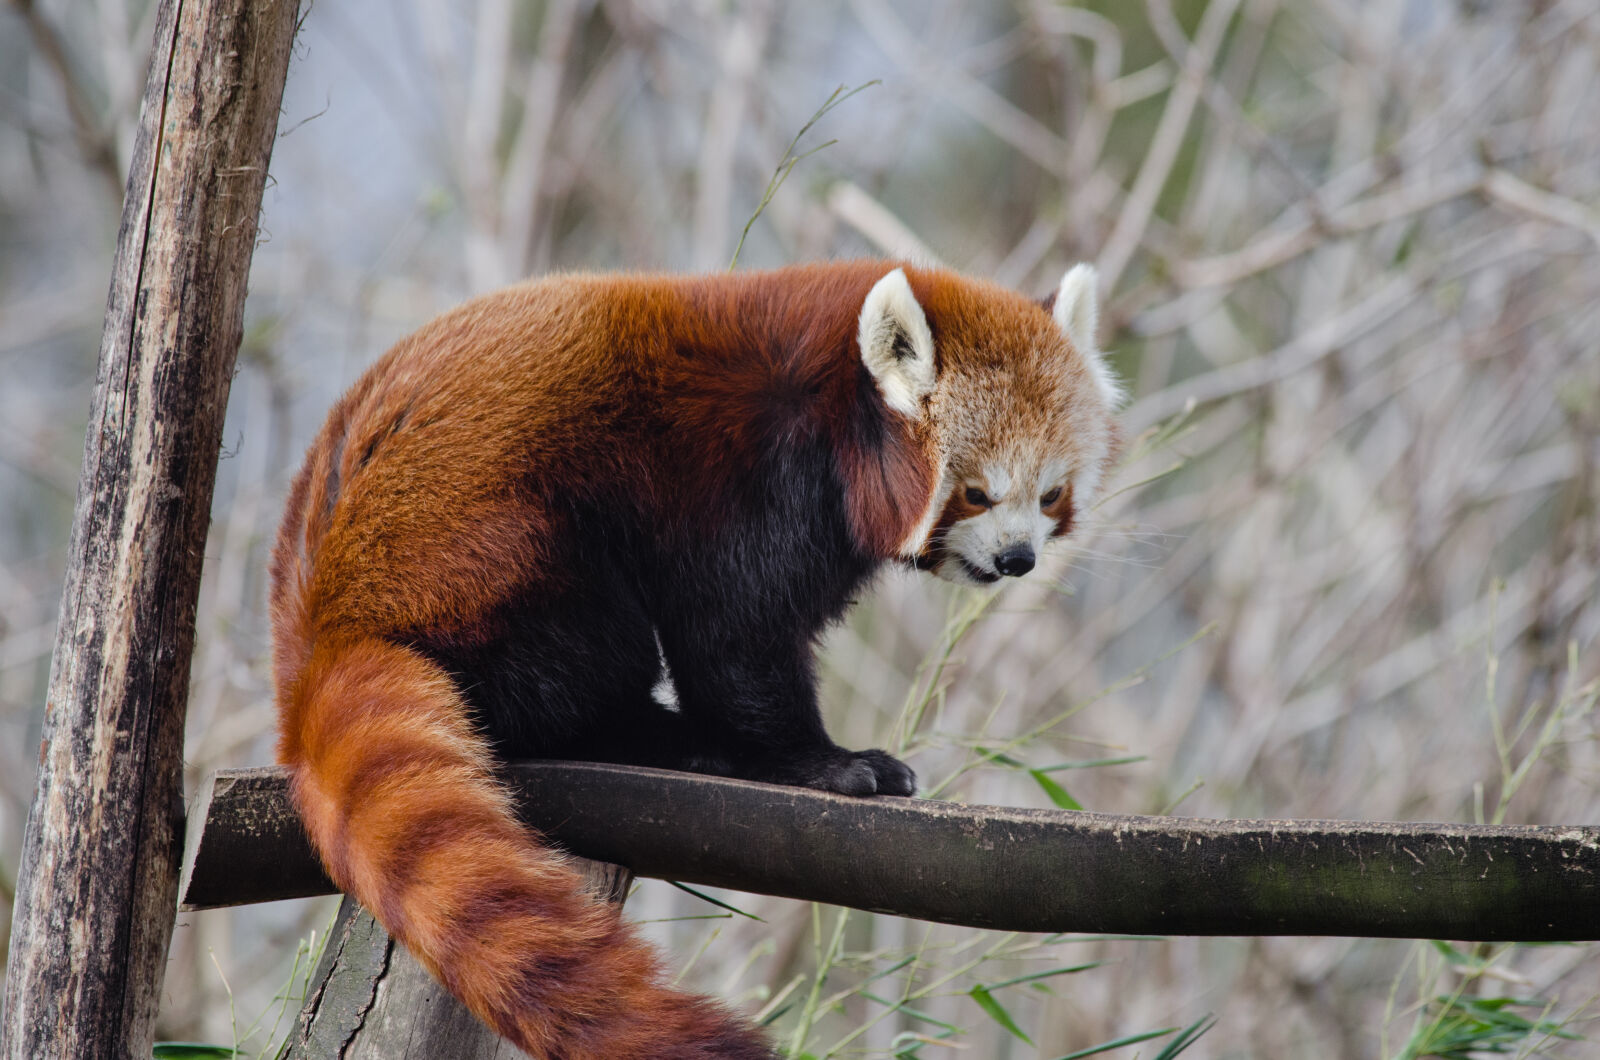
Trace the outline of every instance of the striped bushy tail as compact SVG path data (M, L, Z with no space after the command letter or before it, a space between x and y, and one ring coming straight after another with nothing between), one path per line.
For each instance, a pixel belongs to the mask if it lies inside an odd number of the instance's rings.
M445 672L412 650L373 638L330 644L320 639L297 678L280 687L282 714L280 760L291 770L293 799L333 881L362 904L456 996L497 1032L540 1060L770 1060L775 1056L755 1029L706 1000L665 988L654 953L619 916L584 893L581 878L516 820L507 795L493 778L487 746L470 725L466 706Z

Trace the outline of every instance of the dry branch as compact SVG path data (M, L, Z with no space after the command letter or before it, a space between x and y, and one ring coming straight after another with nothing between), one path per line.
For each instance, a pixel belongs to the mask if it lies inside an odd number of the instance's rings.
M18 1060L49 1057L148 1057L172 918L180 849L182 734L197 595L224 413L242 326L245 285L297 14L294 0L168 0L160 8L141 122L122 216L58 626L36 792L24 839L6 983L3 1055Z
M112 135L102 125L90 100L91 94L69 58L62 37L33 0L11 0L11 5L19 11L33 40L35 49L58 80L71 121L74 137L85 162L102 180L113 199L120 202L123 191L123 183Z
M1331 935L1509 940L1566 940L1600 938L1600 828L1293 821L1228 821L1031 810L895 798L855 799L800 789L672 772L587 763L530 762L514 765L507 774L527 823L579 856L626 866L638 875L844 905L932 921L1019 931L1247 935ZM285 774L275 769L223 771L209 779L195 805L180 901L193 909L332 893L287 801Z

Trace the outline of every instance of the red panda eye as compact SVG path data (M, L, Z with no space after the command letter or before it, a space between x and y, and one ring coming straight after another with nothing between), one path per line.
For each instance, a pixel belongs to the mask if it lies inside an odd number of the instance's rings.
M1056 502L1060 497L1062 492L1060 487L1056 487L1041 496L1040 501L1042 507L1048 507Z
M984 491L975 487L968 487L965 492L965 499L967 503L978 507L987 508L991 507L992 503Z

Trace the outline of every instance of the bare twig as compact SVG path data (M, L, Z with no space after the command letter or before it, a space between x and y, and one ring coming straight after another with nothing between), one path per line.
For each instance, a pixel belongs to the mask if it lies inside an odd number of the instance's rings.
M1193 44L1188 48L1180 76L1173 88L1137 176L1115 224L1098 258L1104 290L1114 289L1139 244L1183 142L1193 111L1239 0L1217 0L1206 7ZM1167 0L1146 0L1151 23L1174 20Z
M1508 206L1538 218L1575 229L1587 235L1600 250L1600 212L1572 200L1535 187L1504 170L1496 168L1489 171L1483 178L1482 189L1492 201Z
M755 210L745 224L728 266L730 272L736 267L739 255L751 228L771 201L780 187L800 161L832 145L835 141L829 140L797 155L794 152L800 141L811 128L831 110L862 91L882 82L875 80L847 89L841 84L800 128L786 148L766 186Z
M69 57L63 40L33 0L8 0L11 6L19 11L40 54L60 85L71 121L74 137L86 163L100 178L113 204L120 207L124 189L124 176L116 154L114 137L108 130L108 123L97 116L82 78Z
M909 227L879 202L853 182L840 180L827 193L827 206L839 217L860 232L886 255L929 264L939 264L939 258Z

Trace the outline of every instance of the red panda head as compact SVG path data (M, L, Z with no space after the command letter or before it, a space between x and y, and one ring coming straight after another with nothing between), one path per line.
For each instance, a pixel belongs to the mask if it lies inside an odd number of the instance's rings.
M1091 266L1080 264L1067 272L1052 301L1040 304L995 286L936 270L896 269L877 281L863 305L859 329L861 354L890 410L928 423L941 459L941 475L925 514L900 550L920 567L958 584L985 585L1030 572L1047 543L1069 532L1078 514L1094 500L1117 446L1117 429L1112 415L1124 395L1096 346L1097 274Z

